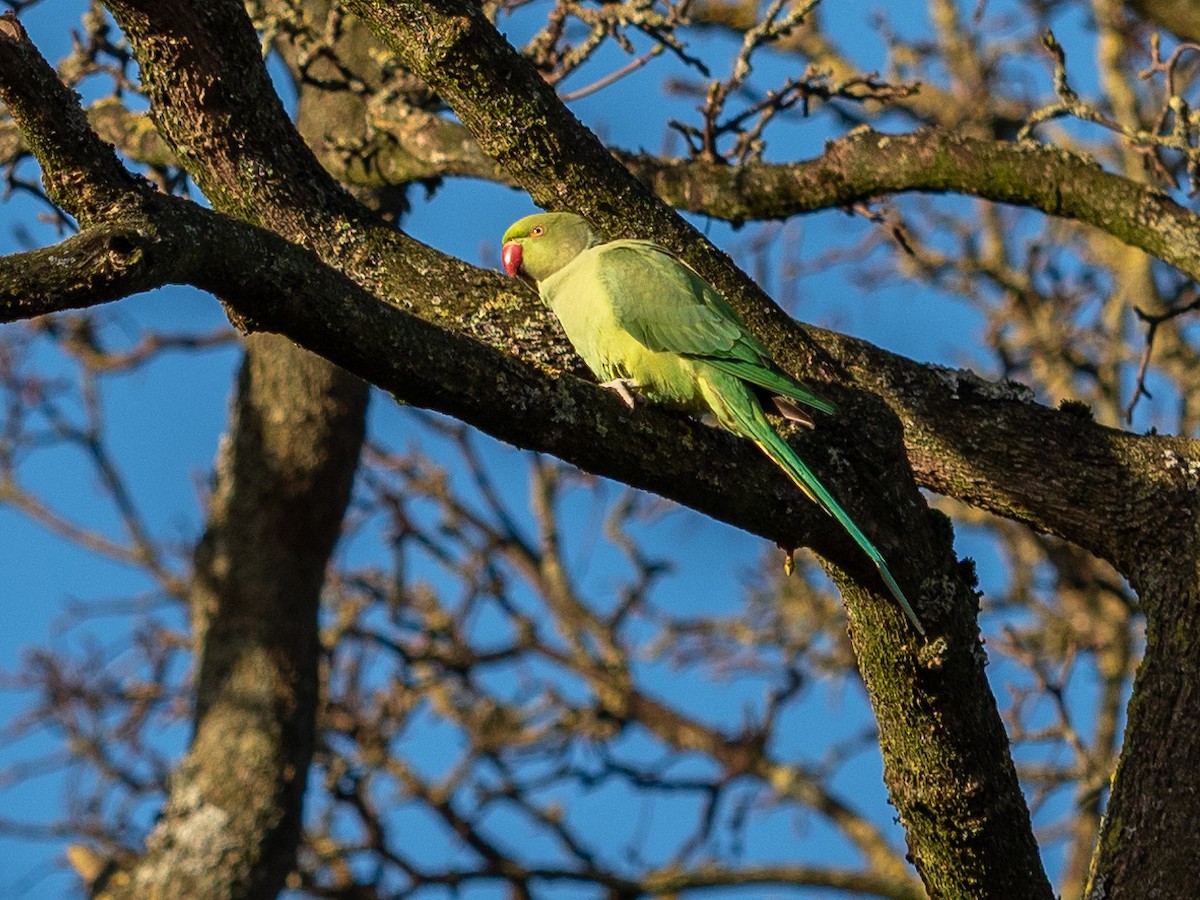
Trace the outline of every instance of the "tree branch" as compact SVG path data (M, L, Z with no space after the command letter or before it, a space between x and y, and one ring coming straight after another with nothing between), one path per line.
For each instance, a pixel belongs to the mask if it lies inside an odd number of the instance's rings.
M1098 518L1085 521L1071 512L1079 501L1161 510L1161 501L1182 502L1178 493L1162 498L1163 486L1144 465L1137 438L1027 405L1025 395L957 373L938 372L841 336L802 327L780 316L762 330L785 365L815 381L867 379L864 385L885 399L904 421L909 452L922 485L1062 536L1129 571L1131 538ZM1197 233L1195 216L1155 191L1087 165L1063 151L933 135L888 137L868 133L836 141L821 159L785 166L715 167L696 162L672 164L635 157L636 170L672 202L713 215L732 196L754 217L765 215L767 200L780 215L856 201L896 190L988 190L992 199L1057 206L1099 226L1130 220L1129 235L1138 245L1164 256L1185 271L1200 270L1196 240L1163 238ZM538 307L524 298L483 304L470 291L495 289L475 273L475 286L456 298L406 297L402 278L376 288L441 325L463 329L502 347L528 343L530 318ZM435 278L462 278L464 270L419 245L381 229L368 235L376 250L368 268L343 258L330 260L363 282L388 272L407 272L413 265ZM1049 457L1027 439L1048 430L1060 437L1053 443L1064 455ZM290 206L261 186L245 185L259 195L261 211ZM1084 448L1102 448L1110 463L1100 467L1085 466ZM322 175L323 189L311 195L312 202L324 204L341 191ZM1163 445L1183 460L1195 452L1188 444L1163 437ZM988 464L983 448L1005 447L1007 457L997 465ZM814 337L827 353L814 371L813 345ZM560 364L564 357L561 341L544 359ZM508 321L483 321L479 309L503 316ZM279 180L290 185L303 183L303 171ZM711 195L701 188L711 180L718 187ZM235 170L233 156L219 170ZM1011 477L1014 472L1033 473L1034 477ZM554 335L542 329L538 341ZM9 316L28 314L13 307Z
M102 219L108 207L139 191L140 181L120 164L111 146L106 145L95 135L77 101L77 96L58 79L32 44L13 12L0 14L0 97L20 127L25 140L41 165L47 193L53 201L74 214L84 224Z
M945 533L934 524L937 520L926 513L909 479L901 475L903 464L893 456L893 470L885 476L890 507L905 517L904 529L916 551L912 561L926 572L947 572L949 592L943 597L949 608L958 607L955 647L945 671L953 674L958 685L972 684L967 693L975 695L970 714L959 721L959 715L969 707L950 708L930 694L931 707L941 706L938 714L929 720L929 729L917 728L911 731L930 735L949 722L958 722L938 737L959 744L956 750L942 757L945 761L971 759L971 778L993 779L997 790L980 804L971 801L970 818L987 820L999 826L989 837L1008 831L999 841L972 842L972 850L965 856L977 861L978 869L963 876L961 848L938 853L931 842L940 826L937 815L926 817L918 811L927 800L937 805L936 795L923 789L946 778L946 787L963 777L963 766L930 767L931 749L926 737L920 736L921 752L914 754L915 745L893 755L887 751L899 745L885 744L885 756L890 764L889 781L901 808L912 812L908 819L914 855L921 861L924 877L952 892L955 879L982 877L983 871L999 884L1028 885L1032 872L1041 871L1012 768L1007 757L1003 734L978 661L973 626L962 602L969 598L962 582L950 574L956 570ZM858 649L884 733L893 735L910 727L912 704L901 704L893 682L897 671L909 671L909 677L900 676L905 693L914 682L916 661L892 633L859 642ZM465 68L487 70L474 57L495 52L511 67L516 56L500 41L491 43L487 29L479 33L485 44L471 47L472 62ZM848 582L835 570L849 596L852 621L872 608L870 604L858 605L866 599L855 582ZM948 818L963 816L962 801L970 793L954 787L941 793L943 800L954 796L954 810L943 810ZM447 58L439 52L435 69L443 78L464 77L463 67L447 63ZM632 184L641 203L659 210L659 216L679 230L678 220ZM423 18L431 10L401 10L415 19L411 24L428 36L432 22ZM969 734L973 744L981 733L991 733L983 754L974 754L963 741ZM469 23L472 15L480 23L477 9L465 8ZM460 17L448 25L458 30L465 22ZM460 109L460 115L470 115L469 105ZM628 178L609 182L609 190ZM897 488L905 485L903 501ZM869 632L855 628L859 636ZM878 444L886 440L880 432ZM974 713L984 709L982 718ZM522 93L514 86L514 96Z
M646 154L618 153L629 171L672 207L736 223L783 218L821 210L843 208L884 196L910 192L960 194L1039 210L1049 215L1092 225L1200 280L1200 217L1155 188L1113 173L1071 151L1032 142L1013 143L932 130L902 136L864 131L828 142L822 155L814 159L787 164L751 162L735 166L695 159L666 159ZM371 175L361 166L348 166L338 177L367 184L444 175L468 176L512 184L512 176L497 172L495 163L483 153L464 127L431 114L403 111L392 120L380 123L385 134L361 152L372 160Z
M189 590L198 665L194 734L185 759L173 774L170 794L141 855L97 885L108 896L275 896L292 869L302 826L302 800L315 745L319 659L317 610L326 564L339 533L362 440L367 392L363 383L281 338L264 335L251 337L235 403L230 440L223 447L211 512ZM241 231L248 243L229 245L213 257L245 271L255 263L241 254L252 244L274 244L278 254L257 258L292 261L292 275L321 266L311 254L272 234L158 193L128 174L91 131L74 96L61 85L14 20L0 18L0 92L42 165L48 192L86 224L84 233L56 247L8 260L0 277L5 292L30 291L22 300L6 305L5 314L40 312L64 303L88 305L169 281L204 281L210 277L211 238Z
M315 254L282 245L266 271L247 272L237 260L188 277L223 296L255 325L279 330L412 401L454 414L516 444L537 446L589 468L659 492L790 545L800 533L843 570L857 649L879 718L890 783L926 882L949 895L987 878L998 889L1038 882L1036 855L982 670L969 610L973 599L947 551L949 534L939 520L922 512L886 418L868 396L846 396L846 430L822 429L823 450L810 437L801 448L838 489L864 478L857 495L878 497L870 524L891 524L897 549L903 534L915 552L900 571L906 584L923 577L930 612L951 622L948 641L915 660L893 609L866 600L844 574L872 578L848 541L819 527L772 467L739 442L650 409L629 414L591 387L570 378L548 379L534 366L378 303L378 295L455 329L478 334L505 348L528 342L521 330L532 306L490 275L436 255L406 238L386 235L307 162L310 156L252 91L233 90L228 79L244 77L250 53L240 43L223 59L210 48L151 40L158 33L180 36L179 17L189 9L113 3L134 36L150 45L142 62L158 113L170 117L194 102L177 95L195 88L234 120L235 140L214 148L209 170L199 170L211 197L237 196L237 212L314 247ZM1164 522L1164 531L1187 527L1162 512L1192 505L1184 473L1194 451L1182 441L1128 436L1018 400L1018 395L966 376L917 366L855 341L789 324L674 221L623 174L605 194L603 180L571 168L578 123L556 119L563 131L544 130L536 114L532 161L516 169L542 197L584 197L598 219L643 224L630 210L654 210L643 233L679 237L769 339L795 371L834 377L880 392L903 417L910 453L932 483L1102 548L1127 563L1150 545L1157 554L1171 535L1145 533L1145 521ZM1133 515L1106 537L1102 518L1090 524L1059 504L1102 489ZM168 124L182 159L193 160L205 134L203 117ZM981 824L962 844L940 845L936 830L962 820ZM181 69L195 75L218 73L210 92L204 84L176 85ZM480 316L481 302L515 311L507 318ZM884 635L862 626L887 614L894 631ZM998 464L978 458L979 447L1005 449ZM1143 532L1133 546L1115 547L1136 522ZM541 97L534 83L512 86L517 98ZM855 473L837 473L834 456L849 458ZM498 74L480 65L482 79L494 87ZM239 42L253 44L253 30L238 27ZM865 456L860 447L894 448ZM246 181L221 184L221 172ZM187 68L198 51L205 65ZM481 98L463 96L464 109ZM470 19L474 8L453 8Z

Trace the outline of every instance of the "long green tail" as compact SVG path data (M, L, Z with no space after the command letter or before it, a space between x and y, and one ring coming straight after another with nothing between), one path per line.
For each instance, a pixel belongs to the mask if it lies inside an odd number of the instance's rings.
M835 518L875 564L883 580L919 633L924 636L925 630L880 553L807 466L771 426L749 386L737 375L723 371L710 363L709 367L700 369L696 383L701 395L721 426L730 431L752 440L778 465L787 473L807 497Z
M770 426L769 422L764 421L749 437L783 470L812 501L835 518L875 565L888 588L920 635L926 634L924 628L900 587L880 552L841 506L826 489L803 461Z
M881 553L859 528L807 466L765 420L754 417L751 421L742 423L749 426L749 436L766 454L784 470L808 497L834 517L875 564L885 583L919 633L924 636L925 630L906 597L891 573Z

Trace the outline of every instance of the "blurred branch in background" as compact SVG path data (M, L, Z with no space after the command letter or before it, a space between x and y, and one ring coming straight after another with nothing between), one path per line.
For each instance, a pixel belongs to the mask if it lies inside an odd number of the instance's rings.
M29 649L2 682L27 704L3 729L2 789L61 773L64 799L29 817L6 812L0 832L54 843L94 894L135 892L157 854L170 860L172 830L212 792L262 799L244 868L226 879L226 897L292 891L326 897L546 896L572 891L610 896L726 896L749 885L794 894L917 898L947 890L930 873L968 864L969 840L992 825L942 821L937 854L913 827L912 784L880 766L903 757L905 735L876 724L863 676L874 639L808 555L786 580L775 547L723 555L736 541L678 505L484 438L462 422L413 410L375 414L355 470L366 388L283 338L252 335L215 473L197 476L177 518L147 515L130 423L109 386L128 378L156 379L166 358L215 367L248 344L222 323L183 328L105 311L65 312L0 331L0 501L22 530L48 534L59 552L118 569L139 586L73 598L50 645ZM821 4L717 0L671 3L513 2L483 4L537 74L595 130L620 134L605 146L673 206L746 227L737 236L711 225L745 270L801 318L839 329L903 303L926 333L966 320L971 336L938 362L1025 384L1056 421L1179 435L1179 443L1137 445L1161 497L1194 496L1198 340L1194 318L1197 32L1191 5L1157 2ZM436 322L530 359L557 378L572 362L552 328L482 279L456 288L395 226L455 231L457 255L496 256L483 202L454 191L453 178L516 186L617 220L628 193L597 201L568 166L533 187L518 161L575 144L541 140L543 121L500 121L487 137L340 3L261 1L245 4L280 95L304 142L271 144L275 96L227 94L189 119L163 100L154 27L135 28L143 3L87 4L55 71L84 98L91 127L156 188L282 234L398 308L422 293ZM1186 680L1192 630L1191 506L1130 502L1124 509L1067 511L1132 535L1181 565L1122 569L1059 537L1065 526L1028 500L1047 473L1011 466L1012 493L995 494L983 454L957 447L969 464L941 472L931 436L968 402L931 411L902 377L870 372L853 339L811 351L765 312L755 322L815 377L844 381L847 418L819 426L834 470L852 468L898 415L908 459L959 531L958 553L980 559L988 672L1055 893L1077 898L1136 868L1139 851L1101 820L1114 793L1165 728L1133 722L1134 752L1123 738L1130 697L1173 666ZM39 184L31 141L6 120L0 138L8 200L33 199L38 213L5 224L20 247L53 243L80 220ZM255 695L214 739L227 761L200 776L199 736L234 664L220 654L259 638L285 687ZM222 783L250 721L289 753L270 795ZM312 575L283 612L258 588L236 589L230 571L262 576L286 536L294 542L281 571ZM326 570L299 523L355 472L350 502L322 519L342 535ZM246 453L278 475L345 441L328 477L237 478ZM90 490L86 505L29 473L57 465ZM262 133L225 134L246 107L261 115ZM943 644L920 651L923 681L937 681ZM874 190L863 173L871 157L886 174L910 179ZM268 516L254 541L238 536L245 508ZM1123 473L1094 431L1094 471ZM186 74L219 74L241 44L230 37L228 59L205 59ZM494 202L512 219L529 204L511 191ZM974 561L964 558L956 589L973 594ZM245 38L238 5L213 4ZM934 351L897 340L896 351L923 360ZM999 420L1013 402L998 399L982 417ZM859 398L888 390L886 413ZM224 297L239 327L258 327ZM393 286L424 272L410 295ZM330 333L352 333L331 311ZM1047 894L1033 871L1028 895ZM7 4L31 17L38 3Z

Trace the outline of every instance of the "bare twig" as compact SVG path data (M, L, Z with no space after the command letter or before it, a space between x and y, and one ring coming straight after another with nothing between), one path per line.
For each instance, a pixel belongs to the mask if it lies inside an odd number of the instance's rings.
M1200 295L1181 305L1174 305L1166 312L1159 314L1150 314L1138 307L1133 308L1139 320L1146 323L1147 327L1144 345L1140 358L1133 389L1124 410L1125 421L1131 424L1134 411L1139 400L1143 397L1152 400L1152 395L1146 386L1146 379L1156 337L1160 326L1179 317L1200 309Z

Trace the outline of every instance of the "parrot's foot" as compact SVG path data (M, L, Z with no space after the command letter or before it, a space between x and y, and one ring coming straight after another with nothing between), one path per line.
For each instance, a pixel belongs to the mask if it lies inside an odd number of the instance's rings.
M631 390L636 390L639 386L635 380L627 378L618 378L599 384L600 387L613 391L618 395L631 410L635 408L635 397Z

